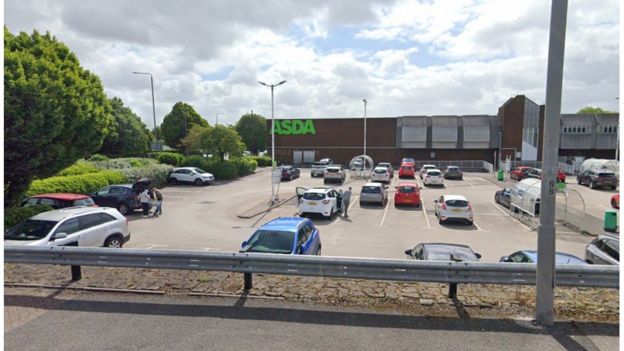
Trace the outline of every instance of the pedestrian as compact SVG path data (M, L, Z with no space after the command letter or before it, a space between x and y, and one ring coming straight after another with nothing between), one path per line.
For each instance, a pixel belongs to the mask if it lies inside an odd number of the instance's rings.
M161 192L159 188L154 187L153 186L152 191L155 196L156 200L156 209L154 213L154 215L159 216L157 215L162 215L162 205L163 197Z
M350 188L349 186L348 190L343 192L342 196L342 200L343 216L346 218L348 218L348 213L347 213L351 196L352 190L351 186Z
M141 204L143 213L143 217L148 217L149 213L151 197L150 194L149 189L145 188L139 195L139 200Z

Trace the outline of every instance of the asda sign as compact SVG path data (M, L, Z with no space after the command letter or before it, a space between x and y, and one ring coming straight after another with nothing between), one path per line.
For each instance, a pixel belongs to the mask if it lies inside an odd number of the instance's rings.
M316 130L312 120L274 120L274 133L277 135L302 135L309 134L316 135Z

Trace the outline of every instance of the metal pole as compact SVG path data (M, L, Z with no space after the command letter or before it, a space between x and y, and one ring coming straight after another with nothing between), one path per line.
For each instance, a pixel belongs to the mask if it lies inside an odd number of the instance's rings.
M366 147L367 129L367 108L366 110L367 104L367 100L365 99L363 99L364 105L364 137L363 150L363 154L366 155ZM363 164L364 166L364 161Z
M271 129L272 143L271 147L272 149L272 165L271 182L272 192L271 203L274 204L276 203L275 198L276 197L274 189L274 183L273 179L276 167L275 166L275 139L274 116L274 85L271 85L271 109L272 131Z
M158 146L158 140L157 129L155 113L155 103L154 94L153 81L153 77L151 73L150 74L151 87L152 97L153 112L154 130L154 134L156 139L156 143Z
M554 312L555 260L555 227L556 173L559 143L562 85L567 9L567 0L553 0L552 2L547 75L544 132L545 138L542 157L543 167L540 206L540 222L538 232L538 256L536 280L536 322L544 326L553 326Z
M498 160L498 168L499 170L502 169L502 131L503 130L499 131L499 143Z

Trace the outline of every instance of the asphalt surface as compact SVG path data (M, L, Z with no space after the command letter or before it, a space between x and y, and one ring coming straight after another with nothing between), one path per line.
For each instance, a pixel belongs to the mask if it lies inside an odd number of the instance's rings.
M618 326L613 324L557 322L552 328L539 328L524 320L471 319L468 313L458 310L456 317L424 317L376 312L371 310L298 304L272 300L251 298L182 297L123 294L102 294L50 291L36 294L26 294L9 289L5 293L5 306L26 309L44 308L43 312L19 326L5 329L4 340L5 350L277 350L424 350L617 350L619 341ZM56 303L45 303L52 299Z

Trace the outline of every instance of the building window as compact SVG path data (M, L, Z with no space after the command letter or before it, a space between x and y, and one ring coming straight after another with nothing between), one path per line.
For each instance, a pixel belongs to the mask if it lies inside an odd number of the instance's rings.
M563 126L562 129L562 133L565 134L591 134L591 127L589 126Z
M618 133L618 126L614 125L599 125L598 128L598 133L601 134L614 134Z

